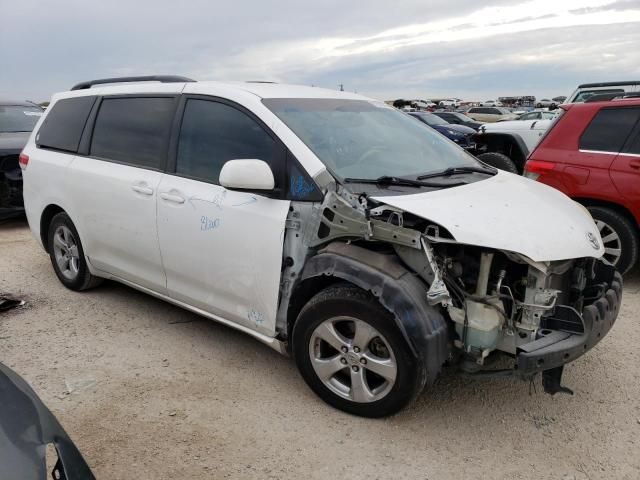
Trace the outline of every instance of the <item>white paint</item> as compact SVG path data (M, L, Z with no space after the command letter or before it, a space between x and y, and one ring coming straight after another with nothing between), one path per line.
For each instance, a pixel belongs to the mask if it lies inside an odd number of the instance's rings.
M373 197L377 200L432 221L444 227L461 243L517 252L535 261L550 261L586 257L601 257L604 251L598 230L586 209L551 187L505 172L501 171L493 177L467 185L436 191L389 197ZM587 238L589 231L599 240L600 248L594 250Z
M272 199L258 194L227 190L221 186L170 175L164 175L157 191L185 200L180 203L160 197L157 203L157 222L162 261L167 280L167 292L170 297L215 315L256 330L263 334L274 336L283 246L283 233L290 201Z
M69 214L78 231L82 233L82 241L85 253L96 267L145 287L153 289L162 293L166 292L166 280L162 265L156 225L156 194L162 176L160 172L76 155L68 170L69 181L71 186L65 195L74 209Z
M480 133L511 133L519 135L522 139L531 153L542 137L554 120L513 120L511 121L502 121L494 123L483 124L480 128Z
M231 188L253 190L274 190L275 182L272 170L265 161L257 159L238 159L227 161L223 166L219 175L219 181L221 185L227 188Z

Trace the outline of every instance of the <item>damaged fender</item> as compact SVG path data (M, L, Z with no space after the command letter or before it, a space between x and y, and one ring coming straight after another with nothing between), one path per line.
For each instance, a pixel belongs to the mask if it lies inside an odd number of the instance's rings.
M371 251L361 247L340 242L333 242L323 249L306 263L302 275L302 280L324 275L340 278L372 293L386 309L393 313L398 327L407 341L412 353L426 368L426 383L432 384L449 356L450 350L446 320L440 311L427 303L427 287L418 277L407 270L394 255L387 255Z

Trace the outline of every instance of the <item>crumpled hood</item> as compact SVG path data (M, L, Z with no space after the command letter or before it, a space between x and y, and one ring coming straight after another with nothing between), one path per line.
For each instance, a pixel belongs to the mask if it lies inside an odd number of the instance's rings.
M512 174L500 171L496 176L470 184L436 191L397 196L372 197L377 201L400 209L436 223L447 229L459 243L480 246L519 253L535 261L553 261L584 257L602 257L604 250L598 230L587 210L560 192L543 184ZM593 244L597 240L597 249Z

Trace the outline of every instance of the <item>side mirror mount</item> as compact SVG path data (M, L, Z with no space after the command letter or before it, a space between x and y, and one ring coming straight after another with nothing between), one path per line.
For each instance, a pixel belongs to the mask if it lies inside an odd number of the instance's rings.
M257 159L234 159L226 162L220 171L219 180L220 185L226 188L232 189L255 190L273 190L275 186L275 182L273 173L270 167L265 161Z

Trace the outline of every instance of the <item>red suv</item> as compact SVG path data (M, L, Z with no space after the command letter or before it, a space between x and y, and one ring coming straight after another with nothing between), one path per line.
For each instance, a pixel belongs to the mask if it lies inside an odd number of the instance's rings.
M555 187L588 208L597 224L606 250L604 257L624 273L637 262L640 238L640 98L624 99L586 103L561 105L563 111L531 154L525 166L525 176Z

